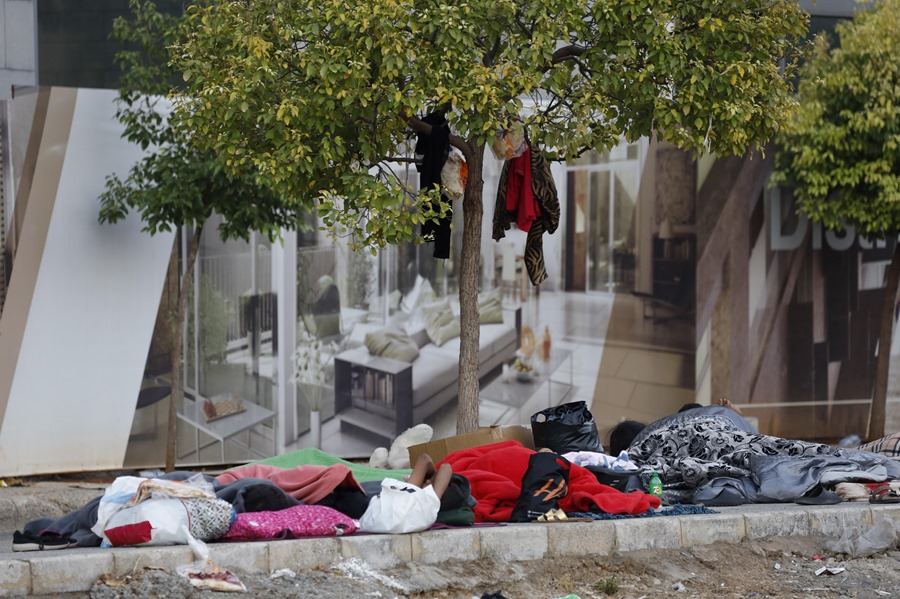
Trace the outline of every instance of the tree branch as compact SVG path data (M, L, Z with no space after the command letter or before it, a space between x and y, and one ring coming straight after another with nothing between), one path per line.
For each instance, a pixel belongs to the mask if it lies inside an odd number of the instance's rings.
M554 52L551 58L552 65L568 59L582 56L583 54L587 52L587 48L576 44L572 44L558 49Z
M473 150L463 138L451 133L449 137L450 144L461 151L466 161L469 162L473 156ZM430 135L432 130L432 126L418 118L413 116L408 118L407 122L410 128L419 133Z

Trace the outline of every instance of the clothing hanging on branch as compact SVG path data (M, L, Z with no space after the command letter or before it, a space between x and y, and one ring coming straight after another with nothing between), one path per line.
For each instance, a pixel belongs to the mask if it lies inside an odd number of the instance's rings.
M518 228L528 233L525 246L524 264L532 284L536 286L548 278L543 256L542 237L544 231L551 235L558 228L560 213L559 201L549 162L537 149L529 147L521 156L505 162L501 171L493 220L493 238L496 242L505 237L505 233L515 221Z
M441 186L441 173L450 152L449 136L450 134L449 125L443 112L434 112L425 116L422 120L433 127L430 134L418 133L415 151L416 166L420 176L420 189L430 189L436 185ZM435 245L433 254L435 258L446 259L450 257L450 248L452 213L449 209L447 215L436 223L430 220L423 224L421 230L423 236L432 237ZM442 192L441 199L449 203L449 197Z

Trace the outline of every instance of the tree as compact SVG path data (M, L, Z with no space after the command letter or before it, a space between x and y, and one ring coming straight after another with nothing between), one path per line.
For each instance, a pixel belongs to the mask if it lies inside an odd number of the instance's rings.
M172 391L167 420L166 471L175 469L176 410L183 397L182 376L182 348L187 302L204 224L215 213L224 218L218 228L221 237L247 240L251 231L258 231L274 239L282 228L296 228L301 214L309 211L302 204L283 201L268 188L257 185L252 168L239 173L226 173L211 153L198 150L187 143L189 139L173 129L168 119L169 103L164 96L178 78L169 65L168 47L187 30L188 19L158 12L152 0L130 0L133 19L119 18L114 21L113 37L129 44L129 48L116 54L116 60L123 70L118 102L117 118L125 125L123 137L151 151L134 166L124 180L113 174L107 178L106 190L101 196L100 222L114 223L123 219L130 210L138 210L144 222L144 230L153 234L180 226L191 238L179 289L177 314L174 319L176 329L171 353Z
M423 115L444 110L451 126L450 143L463 154L470 172L464 198L460 278L461 341L460 345L458 432L473 431L478 425L478 320L477 293L482 215L484 145L520 118L532 143L552 159L569 159L591 149L607 150L623 136L631 140L652 134L692 150L737 154L772 137L794 106L790 83L806 27L806 16L794 0L631 0L620 2L565 0L472 0L468 2L405 0L256 0L249 2L229 0L192 10L190 35L174 48L174 61L189 85L176 99L176 110L186 115L177 122L203 150L215 152L232 175L255 171L278 194L315 200L324 225L340 233L356 233L369 246L381 246L413 238L422 222L444 214L447 206L436 201L434 190L416 195L402 185L391 172L391 160L410 155L416 133L431 134Z
M837 25L840 47L830 48L826 37L816 39L815 53L804 67L798 93L801 110L778 139L780 148L776 155L776 172L772 182L794 185L799 211L831 230L849 223L860 234L870 238L896 238L900 232L900 0L882 0L873 9L857 13L853 20ZM891 340L900 268L900 245L896 245L886 278L873 397L868 434L870 438L883 437Z

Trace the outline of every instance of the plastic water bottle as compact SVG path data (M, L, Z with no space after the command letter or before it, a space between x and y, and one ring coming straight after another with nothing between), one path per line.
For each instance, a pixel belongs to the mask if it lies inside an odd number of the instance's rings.
M656 496L662 500L663 494L662 484L660 479L658 473L654 471L651 473L651 477L649 482L649 486L648 490L649 494Z

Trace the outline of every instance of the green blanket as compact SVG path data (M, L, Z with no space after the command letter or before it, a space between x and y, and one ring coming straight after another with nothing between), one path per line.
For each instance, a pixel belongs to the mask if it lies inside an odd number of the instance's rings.
M296 451L253 462L251 464L258 464L269 465L287 469L302 465L316 465L329 466L335 464L342 464L348 466L352 471L354 476L358 482L380 481L386 478L400 479L412 473L412 469L405 469L387 470L354 463L342 459L315 448L304 448Z

